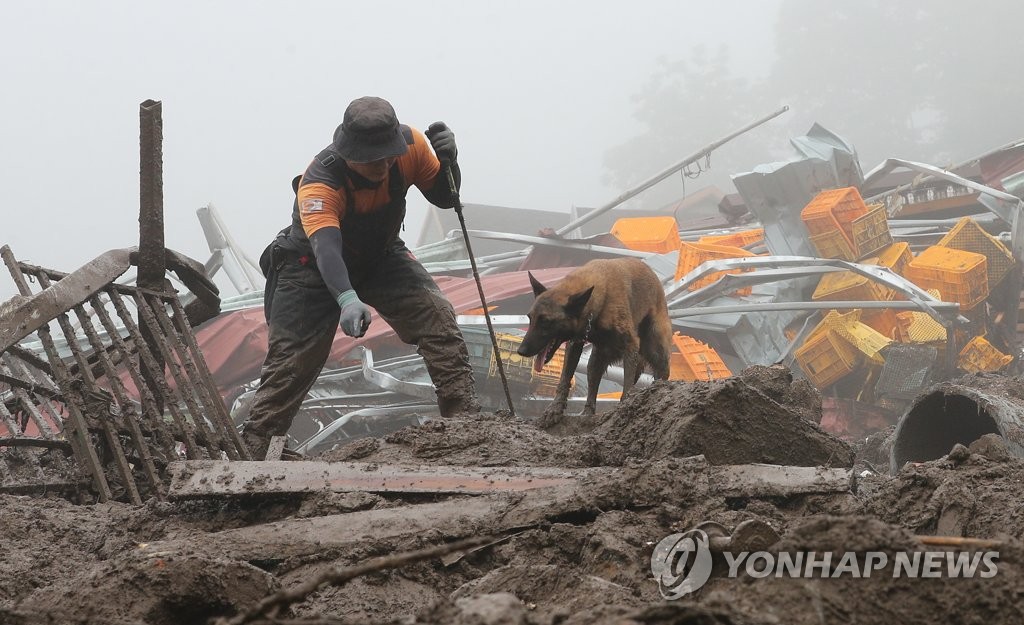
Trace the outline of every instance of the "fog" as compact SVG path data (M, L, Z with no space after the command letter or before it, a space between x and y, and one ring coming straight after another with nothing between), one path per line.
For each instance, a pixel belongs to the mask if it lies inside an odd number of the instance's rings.
M68 271L105 250L138 242L138 103L150 98L163 101L166 244L203 262L210 255L194 212L212 202L244 250L254 257L288 220L292 198L290 182L329 141L349 100L366 94L389 98L403 122L421 128L444 119L458 135L465 202L567 211L572 206L596 206L703 145L785 103L794 107L789 117L716 152L717 170L707 181L727 188L729 176L771 158L789 135L820 120L855 142L868 141L866 167L885 155L954 158L1021 130L989 124L989 134L973 143L971 126L953 128L963 145L935 144L943 134L925 122L905 144L928 147L919 154L887 154L888 145L866 139L865 120L890 116L885 102L916 98L916 87L937 77L900 70L889 51L904 50L911 67L934 68L936 50L964 63L962 67L943 67L939 79L954 84L967 74L1004 75L1020 56L1019 37L994 37L987 51L969 44L989 40L983 27L971 24L969 41L957 34L958 49L932 32L930 39L899 19L936 19L953 29L966 22L942 22L935 8L899 11L875 1L858 22L859 4L797 0L715 2L641 1L615 5L587 2L466 3L214 2L8 2L0 32L0 53L3 57L0 127L0 243L8 243L20 259ZM906 114L917 120L948 120L941 103L921 98ZM1012 3L980 2L969 5L992 24L1020 22L999 17ZM414 191L410 193L409 237L412 241L426 205ZM838 18L838 34L819 30L820 14ZM684 189L669 186L651 197L672 197ZM15 291L6 277L0 281L0 298ZM896 13L892 24L869 11ZM805 39L817 54L793 47ZM872 72L891 77L871 85ZM694 70L680 79L680 63Z
M10 244L18 258L69 271L107 249L135 244L138 237L139 103L150 98L163 101L166 245L202 260L210 256L194 211L212 201L241 245L254 257L290 217L292 194L289 183L329 141L348 101L365 94L390 99L403 122L423 129L433 121L446 120L458 137L464 201L568 211L571 205L598 205L621 191L602 182L604 152L637 132L631 99L662 58L678 55L696 43L737 42L737 70L763 71L775 2L741 3L638 2L614 8L587 2L468 3L214 2L52 2L6 3L0 39L3 62L0 126L0 242ZM414 191L410 195L409 230L417 228L426 204ZM695 132L693 142L680 142L680 152L712 137ZM9 278L0 279L0 297L14 293Z

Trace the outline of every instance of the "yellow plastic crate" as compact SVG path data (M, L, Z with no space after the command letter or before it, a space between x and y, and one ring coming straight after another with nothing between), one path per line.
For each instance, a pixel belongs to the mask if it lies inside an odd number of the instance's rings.
M893 241L887 222L887 215L883 204L879 203L870 205L867 213L853 220L851 224L851 238L856 258L860 259L871 255L891 245Z
M940 342L944 343L947 339L947 329L925 312L903 311L896 314L897 321L896 336L898 341L906 343L931 343Z
M732 373L716 351L709 346L688 336L674 333L673 338L673 343L677 351L670 354L670 379L689 381L701 380L706 381L731 377Z
M891 343L890 339L860 321L861 310L855 310L848 313L829 317L828 321L830 329L839 335L866 357L871 364L882 365L884 360L880 353L882 349Z
M518 355L517 350L523 340L523 336L504 333L496 333L496 339L506 375L509 380L529 384L532 390L536 393L542 394L553 393L559 381L564 363L565 353L565 346L561 347L539 373L533 370L534 357L526 357ZM497 364L492 353L488 371L488 377L498 377Z
M680 247L678 261L674 279L677 281L691 271L706 261L722 259L752 257L756 255L749 251L734 247L720 246L710 244L683 242ZM689 290L696 290L714 282L721 278L724 273L736 274L742 271L737 269L724 272L716 272L698 280L689 286ZM751 291L750 286L736 291L740 295L748 295Z
M802 346L795 351L794 355L797 362L806 376L818 389L823 390L854 371L858 365L858 351L835 332L829 329L824 330L812 332Z
M969 310L987 298L989 294L986 257L980 254L946 247L933 246L926 249L909 263L905 270L905 277L923 289L937 289L942 300L959 303L962 310Z
M958 362L959 368L970 373L998 371L1013 362L1013 356L1001 352L982 337L978 336L969 341L959 353Z
M1008 274L1015 264L1012 254L1001 241L984 231L972 218L964 217L938 242L938 246L946 247L980 254L986 257L989 289L994 289L1004 277Z
M885 299L885 293L876 283L861 275L850 271L828 273L822 276L812 296L813 301L880 301Z
M852 261L856 260L854 250L851 244L841 230L836 229L832 231L816 234L812 234L809 239L819 257L845 260Z
M678 250L681 242L678 230L678 225L674 217L642 217L638 218L621 218L614 223L610 232L614 236L628 248L633 250L657 253L665 253Z
M709 235L703 236L698 239L698 243L703 243L723 246L738 247L745 247L764 240L764 232L763 228L758 228L722 235Z

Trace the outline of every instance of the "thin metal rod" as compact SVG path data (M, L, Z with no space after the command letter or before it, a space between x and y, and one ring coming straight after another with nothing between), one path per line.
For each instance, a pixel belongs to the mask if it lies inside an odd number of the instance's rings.
M99 360L111 391L120 406L122 415L128 427L130 438L141 461L143 471L154 493L162 497L162 482L159 477L146 441L139 424L141 417L136 410L135 405L130 399L114 362L109 358L95 327L92 317L87 313L83 305L79 304L73 307L82 329ZM123 359L130 363L130 358Z
M193 410L184 397L187 391L175 385L172 392L163 374L153 379L156 384L151 390L154 401L159 397L165 398L174 423L178 429L177 435L180 442L184 443L186 454L189 459L199 459L198 447L189 424L180 409L179 402L184 403L188 409ZM135 342L140 361L140 371L144 366L153 369L157 354L166 360L167 354L162 351L157 353L151 352L149 346L142 338L142 328L136 325L122 299L109 292L117 314ZM134 299L137 314L149 328L152 333L158 326L143 300L142 293L138 293ZM161 416L163 406L161 401L155 401L154 413ZM161 342L157 342L157 349L166 350L166 346Z
M54 344L47 325L43 325L37 333L53 369L54 376L65 395L66 403L70 417L72 443L76 458L91 475L100 501L105 502L111 500L113 496L92 442L85 418L79 409L79 404L82 399L73 387L67 369ZM21 295L27 296L31 295L31 290L17 260L8 246L3 246L0 250L0 254L18 288Z
M34 402L24 387L12 383L11 381L5 380L11 387L11 392L19 401L22 407L28 414L39 430L41 435L47 439L54 439L56 436L51 427L39 412ZM37 393L37 387L40 394L47 393L57 394L46 388L38 388L35 384L29 383L25 384L33 393ZM0 362L0 371L4 372L15 378L13 369L7 362Z
M168 298L173 314L173 321L186 347L186 355L190 354L197 372L200 378L198 387L207 393L213 415L211 422L222 430L221 434L228 443L233 443L234 449L225 450L231 459L240 458L246 460L251 460L249 449L242 440L237 428L234 426L225 404L217 389L213 384L213 378L211 373L195 338L185 313L176 296Z
M639 185L625 192L610 202L583 215L556 230L556 234L562 236L641 193L668 177L703 157L735 138L759 126L789 110L789 106L784 106L778 110L747 125L712 143L643 182Z
M108 294L109 300L126 329L131 343L126 343L120 335L116 325L96 295L90 301L108 334L124 353L136 353L138 361L132 359L127 367L130 376L141 398L143 413L148 416L148 426L153 437L158 443L163 445L166 452L173 457L177 441L162 413L158 409L159 403L153 395L153 391L141 377L141 369L145 360L153 358L141 336L141 332L120 296L109 288L104 293ZM162 384L158 387L168 401L167 406L171 413L173 422L177 423L181 418L177 400L172 397L165 381L161 377Z
M157 341L159 353L165 363L175 383L174 387L180 394L189 412L190 419L183 419L179 425L186 439L187 453L190 459L198 459L199 447L195 434L205 434L199 427L199 420L203 418L203 412L196 400L196 392L185 373L181 371L182 367L174 356L174 351L165 343L170 342L171 337L166 337L168 341ZM145 326L154 337L160 336L162 331L159 319L167 314L161 309L156 309L145 293L140 292L136 300L136 307L144 322ZM211 458L218 458L218 448L204 435L201 440ZM161 302L157 299L156 306L162 306Z
M138 505L142 502L130 467L121 444L116 425L109 414L96 414L95 417L105 438L116 469L119 474L131 502ZM56 320L64 335L73 357L79 366L79 372L87 392L102 392L83 352L78 343L75 331L66 312L57 315ZM40 287L49 288L53 283L43 275L40 279Z
M459 220L472 270L492 344L494 358L499 374L510 413L514 417L515 411L505 372L504 367L496 337L490 317L489 310L476 262L472 249L458 188L455 182L451 166L445 168L451 193L455 199L454 208Z

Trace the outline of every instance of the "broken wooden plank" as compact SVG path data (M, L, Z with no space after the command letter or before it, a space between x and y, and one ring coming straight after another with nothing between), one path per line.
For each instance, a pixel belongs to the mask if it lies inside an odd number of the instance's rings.
M129 249L116 249L106 252L47 288L31 296L17 296L0 306L0 353L45 325L54 318L82 302L127 271L129 267Z
M516 492L491 492L476 496L460 497L438 502L400 505L311 518L293 519L149 543L140 547L143 557L162 557L178 553L211 552L251 561L275 561L322 552L329 549L341 552L385 540L411 538L433 532L450 539L525 529L541 523L593 518L606 511L645 508L667 500L685 507L706 500L708 494L704 458L671 459L618 468L596 468L577 471L579 480ZM238 462L231 465L259 465L268 463ZM283 465L315 464L310 462L283 462Z
M287 436L272 436L265 456L264 460L269 461L276 461L280 460L286 446Z
M486 495L479 497L467 497L456 502L450 501L374 509L302 519L290 519L194 536L187 539L175 539L151 542L140 546L140 555L148 557L165 557L172 554L193 552L197 549L226 554L233 558L251 561L276 561L323 552L328 549L344 551L380 541L411 536L421 536L431 531L441 530L447 536L458 537L474 535L474 528L484 527L496 514L510 503L507 497Z
M852 471L846 468L807 467L761 464L709 466L709 486L712 493L726 497L782 497L803 494L851 491Z
M334 463L314 461L277 461L243 462L195 460L171 463L168 468L171 478L169 497L176 498L240 495L327 492L366 492L472 494L529 490L573 483L583 472L549 468L500 468L433 466L409 467L368 463Z

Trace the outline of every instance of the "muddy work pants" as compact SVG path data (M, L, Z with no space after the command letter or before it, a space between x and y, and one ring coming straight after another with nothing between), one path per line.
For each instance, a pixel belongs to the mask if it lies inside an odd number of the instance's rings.
M269 349L245 429L246 433L261 438L286 434L300 406L328 358L338 328L340 309L326 287L313 259L274 245L265 296L265 313L269 329ZM454 311L431 277L404 245L399 243L370 266L349 271L353 287L361 300L375 309L405 343L415 345L423 358L437 394L442 416L479 410L467 348L456 322Z

